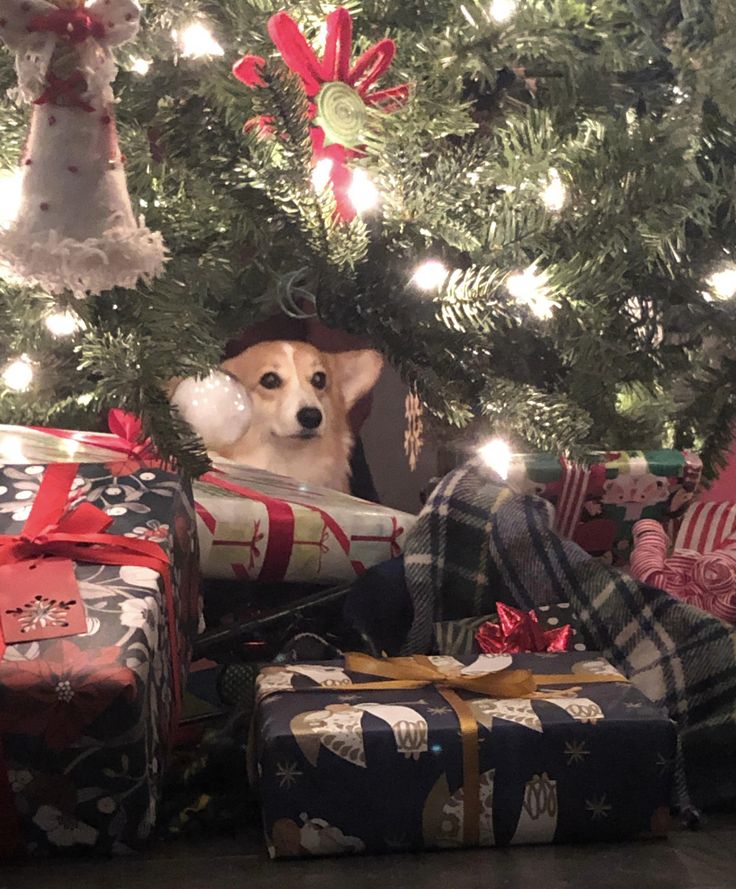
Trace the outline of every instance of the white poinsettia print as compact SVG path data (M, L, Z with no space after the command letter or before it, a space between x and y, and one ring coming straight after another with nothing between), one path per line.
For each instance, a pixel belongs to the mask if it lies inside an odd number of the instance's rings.
M139 628L144 631L148 645L153 648L157 642L158 628L161 618L161 610L156 599L150 596L139 598L132 598L124 600L121 605L120 616L121 624L129 628Z
M3 660L8 661L27 661L34 660L39 657L41 650L39 643L35 641L31 642L15 644L6 646Z
M98 832L95 828L78 820L72 815L61 812L58 808L50 805L43 805L38 808L33 818L34 823L46 832L49 842L58 847L69 847L79 845L93 846L97 839Z
M120 578L126 584L132 587L147 589L157 589L159 582L159 576L157 572L149 568L138 566L122 566L120 569Z

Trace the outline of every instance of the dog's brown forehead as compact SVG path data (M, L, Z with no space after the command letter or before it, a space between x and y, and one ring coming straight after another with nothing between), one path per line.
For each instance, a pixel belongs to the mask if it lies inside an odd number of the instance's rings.
M254 385L265 372L274 372L286 377L294 373L295 368L298 374L310 374L319 369L329 370L329 356L324 355L311 345L300 342L273 341L261 343L251 347L223 364L224 368L232 373L247 385Z

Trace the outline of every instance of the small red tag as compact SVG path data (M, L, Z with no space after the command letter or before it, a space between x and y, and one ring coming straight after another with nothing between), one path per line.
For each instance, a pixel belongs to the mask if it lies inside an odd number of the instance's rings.
M74 572L74 564L71 560L62 558L40 558L0 567L0 620L6 645L87 633L86 613Z

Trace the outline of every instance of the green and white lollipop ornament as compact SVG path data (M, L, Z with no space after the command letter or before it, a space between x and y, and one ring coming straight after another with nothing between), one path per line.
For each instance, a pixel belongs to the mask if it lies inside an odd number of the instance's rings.
M325 132L324 145L339 144L347 148L355 148L365 142L364 134L367 118L367 110L364 101L355 89L341 81L323 83L316 97L317 113L314 122Z

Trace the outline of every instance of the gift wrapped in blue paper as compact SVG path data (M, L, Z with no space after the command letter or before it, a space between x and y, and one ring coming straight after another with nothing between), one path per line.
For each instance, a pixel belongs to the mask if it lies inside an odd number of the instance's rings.
M674 725L604 659L588 651L547 654L487 655L457 659L448 656L376 659L350 653L344 663L300 664L266 667L258 679L258 707L251 755L252 775L259 785L268 847L272 857L283 857L537 843L620 840L666 833L668 823L676 742Z
M63 464L3 466L0 470L0 787L0 857L92 850L104 853L125 852L143 843L155 822L168 745L172 739L199 617L198 555L191 487L180 476L126 457L108 464Z

